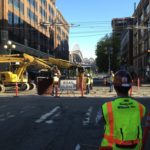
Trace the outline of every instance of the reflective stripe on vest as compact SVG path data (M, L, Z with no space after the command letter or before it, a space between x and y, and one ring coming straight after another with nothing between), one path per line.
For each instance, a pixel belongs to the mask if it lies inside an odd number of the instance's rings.
M129 145L137 144L141 141L139 139L133 140L124 141L119 139L115 139L114 136L114 115L112 109L113 111L112 106L112 102L108 102L106 103L108 115L108 119L109 125L108 123L109 127L109 134L104 134L104 138L108 141L108 146L114 147L113 146L113 144L126 145L130 146ZM140 117L142 118L143 114L143 109L141 104L139 104Z
M138 106L139 104L140 116L141 121L143 116L144 111L143 113L143 108L141 104L139 102Z
M58 82L59 80L60 79L56 76L53 77L54 82Z
M109 130L110 134L108 136L110 137L108 141L109 141L109 146L112 146L114 142L113 136L114 134L114 121L112 109L112 104L113 103L109 102L107 104L108 115L109 125Z
M88 76L86 80L88 81L86 81L86 85L90 85L90 78Z

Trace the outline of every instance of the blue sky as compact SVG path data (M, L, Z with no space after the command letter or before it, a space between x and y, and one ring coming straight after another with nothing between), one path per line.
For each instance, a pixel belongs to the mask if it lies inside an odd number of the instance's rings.
M61 12L68 23L72 23L76 26L70 28L69 41L70 52L72 50L74 45L77 44L79 45L80 49L82 52L84 59L85 57L89 58L91 57L95 58L95 50L97 42L108 33L108 34L112 32L111 26L111 22L112 18L120 18L132 16L132 15L134 11L134 3L138 4L140 0L56 0L56 6L60 11Z

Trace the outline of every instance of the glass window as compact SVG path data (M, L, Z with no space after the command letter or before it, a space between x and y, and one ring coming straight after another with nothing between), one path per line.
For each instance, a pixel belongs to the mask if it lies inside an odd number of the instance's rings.
M19 0L14 0L14 7L18 9L19 9Z
M150 10L150 8L149 4L147 4L144 10L145 13L148 14Z
M8 3L9 4L13 4L13 0L9 0Z
M24 27L24 21L20 18L19 17L20 23L20 27Z
M19 17L18 16L14 14L14 25L19 25Z
M11 25L13 24L13 13L9 11L8 14L8 24Z
M38 10L38 6L36 1L35 3L35 8L37 12Z
M24 14L24 5L20 0L20 13L23 14Z

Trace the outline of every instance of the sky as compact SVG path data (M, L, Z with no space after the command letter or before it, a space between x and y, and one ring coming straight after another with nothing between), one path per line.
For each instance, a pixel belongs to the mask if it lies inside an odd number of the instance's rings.
M69 39L69 50L72 51L75 44L78 44L82 53L84 58L96 58L95 51L97 43L101 39L107 34L110 34L112 31L111 24L111 20L114 18L121 18L128 17L132 16L132 15L134 11L134 3L136 3L136 7L139 4L140 0L56 0L56 5L57 9L61 12L64 17L69 24L75 24L70 28Z

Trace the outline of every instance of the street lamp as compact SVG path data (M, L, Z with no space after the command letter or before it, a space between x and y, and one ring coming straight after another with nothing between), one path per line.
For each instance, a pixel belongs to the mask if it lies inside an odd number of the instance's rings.
M111 64L111 58L110 57L112 54L113 47L112 49L112 47L108 47L107 50L107 52L109 56L109 65L108 71L110 74L111 68L110 64L111 66L110 62Z
M9 40L8 42L7 40L7 44L4 45L4 49L8 50L9 54L11 54L11 50L16 48L16 45L12 43L13 42Z

